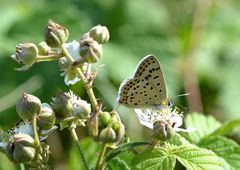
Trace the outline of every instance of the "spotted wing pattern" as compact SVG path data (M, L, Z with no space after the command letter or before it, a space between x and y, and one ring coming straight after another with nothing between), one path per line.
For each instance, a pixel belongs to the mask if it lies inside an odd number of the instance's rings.
M160 65L158 61L154 56L150 55L148 55L142 59L138 65L136 70L134 76L125 80L121 85L119 89L118 98L118 102L132 108L148 108L154 106L158 106L164 103L167 99L167 93L164 79L162 71Z

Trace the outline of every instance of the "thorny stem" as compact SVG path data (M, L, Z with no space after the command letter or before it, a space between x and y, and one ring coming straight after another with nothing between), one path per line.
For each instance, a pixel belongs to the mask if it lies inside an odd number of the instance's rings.
M100 154L97 161L96 168L94 169L99 170L103 170L104 168L104 156L106 152L107 145L108 144L104 143L101 149Z
M78 146L78 150L79 150L81 158L86 170L90 170L89 169L85 156L84 158L83 150L82 149L79 141L74 127L72 126L70 126L69 129L70 132L74 141L77 145Z
M88 95L94 111L97 112L98 108L98 105L97 100L94 94L92 87L92 83L88 81L88 80L85 76L80 68L76 68L76 70L78 74L78 75L82 82L86 90ZM72 57L68 52L64 46L62 44L62 51L65 56L70 60L70 62L74 63L75 61Z

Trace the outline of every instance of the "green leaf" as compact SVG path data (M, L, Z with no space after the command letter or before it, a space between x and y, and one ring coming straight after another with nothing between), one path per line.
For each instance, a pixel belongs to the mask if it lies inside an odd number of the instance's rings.
M190 144L190 142L184 137L177 133L168 141L168 142L172 144L177 146L186 145Z
M240 119L236 119L232 120L228 122L225 123L218 128L210 134L209 135L209 136L213 136L214 134L214 136L221 135L226 135L232 131L232 130L238 126L240 126Z
M189 135L190 140L195 143L197 143L205 136L210 134L214 131L219 127L221 126L221 123L219 122L213 117L209 115L210 116L206 116L202 114L198 113L192 113L187 115L185 121L186 127L193 127L197 129L193 132L190 132Z
M224 164L222 160L213 152L209 150L196 147L192 145L187 145L185 146L180 146L176 147L176 145L171 151L171 152L180 163L189 170L224 170Z
M221 157L230 165L232 169L240 169L240 147L237 143L230 139L225 138L227 137L217 136L213 136L215 137L210 137L199 143L201 144L198 144L202 147L204 147L213 151L220 157Z
M171 153L163 148L156 148L154 149L145 151L137 155L134 159L132 163L132 169L137 170L143 170L141 169L148 170L166 170L171 170L174 168L176 161L176 160L171 154Z
M118 155L119 154L123 152L128 151L137 147L149 145L151 145L150 143L146 142L131 142L124 144L120 145L115 149L110 151L107 156L106 158L106 162L110 161L112 159Z
M130 169L126 163L122 160L118 158L115 158L111 160L108 164L106 168L106 170L130 170Z

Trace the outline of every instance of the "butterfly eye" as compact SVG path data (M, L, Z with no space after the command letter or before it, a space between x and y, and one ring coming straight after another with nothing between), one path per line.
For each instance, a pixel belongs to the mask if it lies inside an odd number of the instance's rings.
M171 107L173 106L173 102L170 100L168 100L168 106Z

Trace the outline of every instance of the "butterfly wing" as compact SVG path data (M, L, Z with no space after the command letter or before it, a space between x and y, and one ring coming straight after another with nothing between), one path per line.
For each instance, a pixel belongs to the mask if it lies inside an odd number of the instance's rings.
M167 100L167 93L166 89L165 82L160 65L158 61L154 56L150 55L144 57L139 63L135 72L134 76L131 78L126 79L121 85L119 91L118 97L118 101L120 104L124 104L130 107L137 108L144 108L161 105L162 104Z

